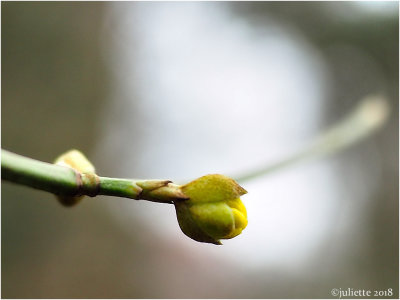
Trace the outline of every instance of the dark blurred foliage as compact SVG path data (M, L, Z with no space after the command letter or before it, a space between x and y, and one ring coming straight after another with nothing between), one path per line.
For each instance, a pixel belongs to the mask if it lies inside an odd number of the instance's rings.
M370 143L377 145L383 157L383 185L375 196L379 200L370 212L370 237L372 246L367 257L359 257L356 251L349 253L351 264L342 272L315 278L291 276L283 272L267 276L263 273L241 274L230 272L229 266L220 265L221 271L211 274L206 266L218 264L211 260L199 270L189 253L184 253L160 237L143 235L140 222L127 232L122 232L98 202L109 201L102 198L85 201L75 209L67 209L59 205L52 195L7 183L2 183L2 298L63 298L228 297L261 298L310 297L325 298L332 287L359 286L375 289L392 287L398 297L398 48L398 17L348 18L344 21L330 10L335 9L352 11L349 3L291 2L259 2L255 3L225 3L236 17L258 26L263 26L263 16L269 15L300 31L323 53L331 68L334 87L322 127L342 116L362 95L380 90L389 97L393 109L391 118L385 129L370 141L365 141L350 151L350 159ZM90 2L36 2L2 2L2 148L49 162L59 154L73 147L90 154L98 135L99 111L107 96L108 76L101 54L100 35L106 7L104 3ZM351 48L360 49L375 62L381 80L362 70L365 60L352 53ZM162 247L163 256L158 252L148 250ZM213 277L213 285L205 279ZM347 77L358 78L348 82ZM348 69L356 64L359 68ZM329 248L324 255L329 256Z
M99 33L101 26L103 5L79 3L57 3L50 4L42 2L30 3L2 3L2 112L2 142L4 147L22 154L28 154L39 159L49 159L70 147L79 147L84 151L90 150L90 145L96 126L96 114L104 101L106 74L100 54ZM72 114L73 118L64 117Z
M11 151L46 161L51 161L62 152L74 147L89 153L96 138L97 116L106 94L107 74L100 53L100 31L104 7L102 3L83 3L9 2L2 5L2 147ZM85 204L78 210L70 211L60 206L51 195L4 183L2 187L2 296L9 298L73 297L102 296L89 290L102 291L106 286L97 277L102 273L101 269L112 263L109 259L104 259L104 264L97 264L98 270L87 271L93 276L93 287L85 280L80 272L74 275L82 261L89 262L95 244L90 241L103 232L98 228L89 234L87 229L106 223L94 221L95 213L85 214ZM56 267L49 273L43 274L51 260ZM81 283L87 285L88 290L82 293Z

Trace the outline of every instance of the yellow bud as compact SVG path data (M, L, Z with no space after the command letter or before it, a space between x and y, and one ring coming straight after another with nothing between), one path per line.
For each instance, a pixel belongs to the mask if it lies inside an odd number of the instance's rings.
M95 169L91 162L86 158L84 154L77 150L73 149L61 155L56 159L54 163L58 165L71 168L75 170L79 173L88 173L90 174L95 173ZM69 196L57 196L58 201L65 206L73 206L82 200L84 196L77 196L73 197Z
M73 149L61 155L56 159L54 163L58 165L69 167L74 169L80 173L94 173L95 169L91 162L88 160L84 154L77 150Z
M220 239L230 239L240 234L247 225L247 215L245 207L239 197L247 192L231 178L218 174L214 174L201 177L181 187L184 194L189 197L189 200L177 202L174 203L176 209L177 217L180 227L185 235L197 241L216 244L221 244Z

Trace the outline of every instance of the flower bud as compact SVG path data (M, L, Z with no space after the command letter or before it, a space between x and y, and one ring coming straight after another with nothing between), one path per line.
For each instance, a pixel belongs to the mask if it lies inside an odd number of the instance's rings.
M95 173L95 169L91 162L86 158L84 154L77 150L73 149L61 155L56 159L54 163L58 165L71 168L75 170L79 173L84 173L93 174ZM84 196L73 196L75 197L67 196L57 196L58 201L65 206L73 206L82 200Z
M89 161L83 153L78 150L73 149L61 155L56 159L54 163L61 166L69 167L74 169L80 173L95 173L95 169L91 162Z
M220 239L230 239L240 234L247 225L247 215L245 207L239 197L247 192L231 178L218 174L214 174L201 177L181 187L184 194L189 197L189 200L176 202L174 203L176 210L179 225L184 234L196 241L217 244L221 244Z

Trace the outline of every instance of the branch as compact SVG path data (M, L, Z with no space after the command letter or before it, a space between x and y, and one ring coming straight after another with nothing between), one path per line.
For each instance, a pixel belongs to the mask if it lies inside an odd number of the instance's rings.
M71 198L87 195L93 197L99 195L103 195L123 197L139 200L140 199L156 202L167 203L189 199L184 195L179 186L174 184L168 180L147 180L125 179L102 177L97 176L94 172L79 172L77 167L74 168L60 165L43 162L12 153L3 149L1 152L2 157L1 161L2 179L34 188L50 192L60 196ZM63 157L70 155L71 153L76 155L77 150L73 150L63 155Z
M258 177L281 170L287 167L311 158L318 158L338 152L350 146L355 144L373 133L378 129L384 125L388 118L389 114L389 106L385 98L381 96L376 96L370 95L361 100L357 107L342 120L335 124L309 143L305 147L286 157L272 164L268 164L251 170L247 173L242 174L238 176L233 176L237 182L241 182L248 181Z
M97 176L93 166L82 153L74 149L58 157L54 165L21 156L2 149L2 178L10 181L46 191L56 194L59 201L66 206L72 206L81 200L84 195L93 197L97 195L105 195L147 200L157 202L174 204L179 225L184 234L197 241L212 244L221 245L221 239L231 239L240 234L247 227L247 215L245 207L239 197L248 192L230 178L219 174L211 174L203 176L182 186L176 185L168 180L142 180L110 178Z

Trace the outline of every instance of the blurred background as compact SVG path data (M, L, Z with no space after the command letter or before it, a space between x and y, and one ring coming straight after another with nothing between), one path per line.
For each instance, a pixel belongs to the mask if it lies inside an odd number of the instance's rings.
M330 298L332 288L393 291L392 298L398 298L399 267L398 194L398 81L399 10L398 2L377 2L89 2L2 2L2 148L37 159L50 162L66 150L77 148L85 153L103 176L170 179L182 183L209 173L240 174L266 163L272 163L301 147L351 111L362 97L371 93L383 93L390 102L391 114L385 127L369 139L331 157L307 162L241 184L249 193L242 198L248 210L249 225L241 235L218 246L198 243L188 238L180 231L173 206L111 197L86 198L77 207L63 208L53 195L2 181L1 232L2 298Z

